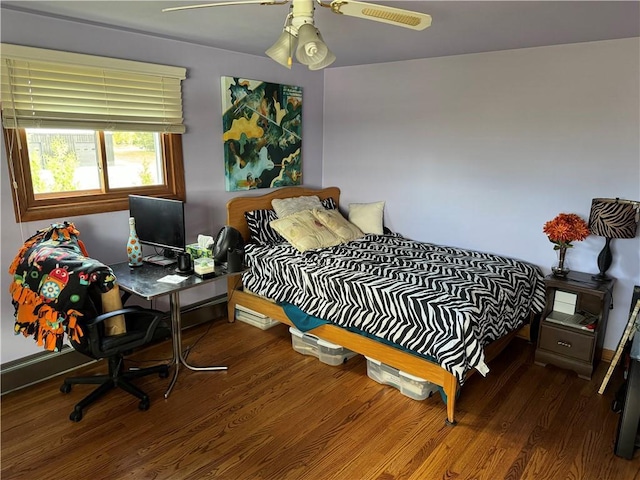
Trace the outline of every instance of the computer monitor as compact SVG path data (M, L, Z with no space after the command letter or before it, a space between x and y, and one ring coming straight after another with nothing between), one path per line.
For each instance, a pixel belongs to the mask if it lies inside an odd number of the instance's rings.
M130 216L135 218L136 230L140 243L164 249L161 254L167 258L175 257L175 252L185 251L185 234L184 205L183 201L138 195L129 195L129 208ZM145 255L146 260L150 255Z

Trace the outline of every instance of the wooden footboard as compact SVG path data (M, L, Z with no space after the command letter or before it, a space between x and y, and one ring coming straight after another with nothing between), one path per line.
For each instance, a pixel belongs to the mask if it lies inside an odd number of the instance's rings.
M454 375L433 362L331 324L318 326L309 332L324 340L340 345L353 351L384 363L399 370L426 380L442 387L447 399L447 424L455 425L455 406L459 385ZM246 241L249 241L249 233L244 213L248 211L272 208L271 200L275 198L287 198L305 195L316 195L322 200L332 197L338 205L340 190L335 187L315 190L301 187L288 187L272 191L264 195L236 197L227 203L227 224L239 230ZM235 321L235 308L237 304L268 316L273 319L289 325L294 326L280 306L266 299L243 291L241 281L237 278L228 278L228 321ZM484 351L487 359L495 357L508 343L516 332L495 342Z

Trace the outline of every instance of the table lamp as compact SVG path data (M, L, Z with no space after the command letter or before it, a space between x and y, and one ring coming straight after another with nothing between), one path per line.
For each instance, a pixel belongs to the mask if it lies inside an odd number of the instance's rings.
M606 241L604 246L598 257L597 263L599 268L599 274L593 276L593 280L602 281L610 280L605 274L612 262L612 255L610 247L611 240L614 238L635 238L639 219L640 206L640 202L620 199L594 198L592 202L589 221L589 227L590 233L600 236L605 237Z

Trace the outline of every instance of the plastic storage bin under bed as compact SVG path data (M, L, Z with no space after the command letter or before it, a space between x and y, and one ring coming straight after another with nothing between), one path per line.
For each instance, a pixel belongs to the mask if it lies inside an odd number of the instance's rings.
M301 354L314 356L324 363L329 365L336 366L345 362L356 355L357 353L343 347L323 340L311 334L301 332L291 326L289 330L291 334L293 349Z
M235 315L236 319L243 322L259 328L263 330L266 330L281 323L265 315L247 308L241 305L236 305Z
M381 384L393 386L406 396L416 400L423 400L431 396L434 392L438 391L438 385L432 383L396 369L390 366L373 359L366 357L367 361L367 373L370 378Z

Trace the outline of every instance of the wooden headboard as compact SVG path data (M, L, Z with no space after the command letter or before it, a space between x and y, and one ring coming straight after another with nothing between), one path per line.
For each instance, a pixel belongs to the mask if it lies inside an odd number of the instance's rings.
M245 241L249 241L249 232L244 213L249 211L265 209L272 209L271 200L276 199L290 198L292 197L316 195L322 200L332 197L338 206L339 205L340 189L337 187L329 187L321 189L315 189L303 187L284 187L272 191L263 195L243 196L239 196L232 199L227 202L227 225L234 227L241 233Z

